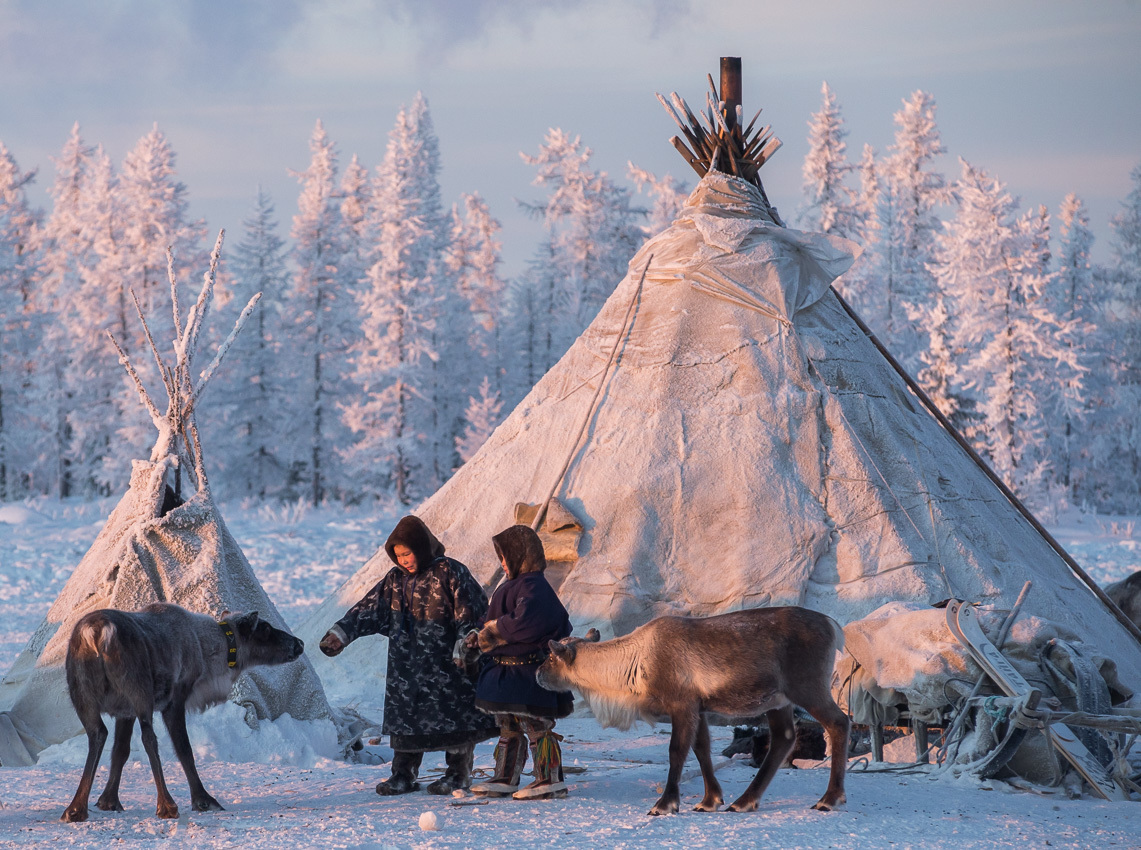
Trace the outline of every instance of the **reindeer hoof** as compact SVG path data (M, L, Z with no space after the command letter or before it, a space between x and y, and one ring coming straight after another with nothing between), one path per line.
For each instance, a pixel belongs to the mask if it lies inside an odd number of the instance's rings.
M225 811L224 807L215 799L211 796L207 795L206 797L192 801L192 808L196 811L200 812L217 811Z
M107 797L101 796L98 800L96 804L99 809L105 811L125 811L120 801L117 797Z
M837 807L846 803L846 795L841 795L833 800L823 798L810 808L814 810L825 812L833 811Z
M728 811L739 813L753 812L757 810L759 806L759 802L755 800L750 801L738 799L727 808Z
M709 812L716 812L723 803L722 799L718 798L713 800L706 800L704 799L694 807L694 811Z
M647 814L651 816L655 816L678 813L679 808L679 800L666 800L663 798L657 802L653 808Z
M160 805L156 809L156 816L161 819L177 819L179 816L179 811L177 805L173 805L166 807Z
M87 808L70 807L61 815L61 821L70 823L83 822L88 820L88 812Z

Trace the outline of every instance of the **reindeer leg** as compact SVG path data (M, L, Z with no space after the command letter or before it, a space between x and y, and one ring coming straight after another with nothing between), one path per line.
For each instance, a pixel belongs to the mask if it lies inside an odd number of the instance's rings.
M795 723L792 705L787 705L782 708L769 710L766 715L770 731L770 745L769 750L758 772L744 793L728 807L728 811L741 812L755 811L762 796L773 778L795 745Z
M811 808L822 811L829 811L846 802L844 783L849 742L850 722L847 716L830 697L825 704L818 706L803 706L826 730L831 751L831 765L829 783L824 796Z
M96 709L93 713L84 711L81 718L88 735L89 751L79 786L73 799L61 817L63 822L82 822L88 819L88 801L97 768L108 734L107 729Z
M705 786L705 794L703 800L695 807L695 811L716 811L724 801L722 790L714 772L710 750L710 735L707 720L703 713L699 717L694 745L694 751L700 766Z
M223 807L204 788L197 771L186 728L184 703L175 703L163 712L163 719L170 736L174 750L182 766L190 788L192 808L196 811L224 811Z
M669 748L670 766L663 794L648 814L653 816L678 812L680 801L680 778L684 764L693 743L698 724L699 713L694 706L684 712L671 715L672 734Z
M138 718L140 726L142 741L150 762L157 791L157 800L156 813L157 817L167 819L177 818L179 814L177 805L169 793L164 777L158 750L157 739L154 731L150 714L140 714Z
M114 741L111 754L110 770L107 784L96 805L99 809L109 811L123 811L119 796L119 789L122 770L129 755L131 739L135 720L131 718L116 718Z

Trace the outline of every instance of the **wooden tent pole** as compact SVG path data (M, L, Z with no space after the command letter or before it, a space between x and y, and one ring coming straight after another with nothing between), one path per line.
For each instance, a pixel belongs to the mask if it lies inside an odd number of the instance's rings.
M1065 562L1076 576L1080 578L1135 639L1141 644L1141 631L1105 593L1033 515L1029 510L964 438L926 393L894 357L833 286L831 290L847 313L942 426L1009 501Z
M625 335L635 305L641 292L649 266L653 258L652 253L647 260L634 293L631 298L620 329L603 370L599 378L598 385L584 416L580 428L571 445L563 464L546 497L540 504L530 527L537 533L553 498L571 462L594 411L608 372L614 360L621 342Z

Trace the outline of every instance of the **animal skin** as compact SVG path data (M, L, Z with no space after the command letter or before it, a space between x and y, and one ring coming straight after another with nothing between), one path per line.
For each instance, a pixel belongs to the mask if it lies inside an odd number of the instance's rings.
M66 676L70 698L89 738L88 756L77 792L60 819L69 823L87 820L88 799L108 732L100 714L108 714L116 720L108 784L95 805L102 810L123 811L119 796L120 774L129 755L134 722L138 720L158 793L156 815L161 818L178 818L178 809L165 784L151 715L160 712L191 789L191 807L197 811L220 811L224 808L205 790L198 775L186 728L185 709L200 710L226 700L240 673L254 666L283 664L299 658L303 650L303 641L259 619L257 611L228 618L231 639L218 621L171 604L158 603L134 613L105 608L90 613L77 622L70 637L66 660ZM237 642L231 667L230 640Z
M813 808L828 811L845 802L844 782L849 720L830 695L830 685L835 655L844 643L840 625L823 614L794 606L747 610L705 618L661 617L625 636L597 644L598 634L550 643L551 655L536 672L538 682L547 689L579 691L601 725L627 729L638 717L651 721L665 715L672 724L669 771L664 792L648 814L655 815L678 812L680 801L679 780L689 749L694 749L705 783L705 793L697 811L715 811L725 801L712 767L706 712L737 718L767 717L773 742L754 780L728 810L739 812L755 810L764 791L795 744L794 705L802 707L825 728L833 752L828 790Z

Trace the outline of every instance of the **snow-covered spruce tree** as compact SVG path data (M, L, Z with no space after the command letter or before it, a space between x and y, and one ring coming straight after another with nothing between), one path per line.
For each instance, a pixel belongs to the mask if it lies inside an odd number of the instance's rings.
M499 342L505 283L499 272L502 244L496 237L502 228L500 222L491 215L489 207L479 193L461 195L462 212L459 204L452 207L450 240L445 252L445 263L456 291L466 303L471 316L467 345L473 360L466 377L475 381L465 388L469 396L485 376L489 377L496 392L501 385Z
M233 496L264 498L282 495L289 466L282 447L288 443L290 399L290 386L282 372L282 320L287 282L286 251L271 198L259 187L251 214L243 222L243 232L228 269L232 297L228 306L234 317L259 292L262 298L232 346L231 366L222 365L215 376L215 415L202 424L207 442L215 446L220 468L214 475L215 489Z
M903 108L893 116L897 126L894 142L879 171L880 187L877 212L879 234L874 273L882 290L883 314L869 316L869 323L881 333L886 344L905 365L914 368L920 350L926 347L926 341L908 319L905 304L926 302L933 295L933 281L927 266L940 225L935 209L949 199L943 175L931 168L933 160L944 152L935 120L936 105L933 96L917 90L903 104Z
M882 285L877 276L880 235L878 212L880 201L880 180L875 150L865 143L860 161L856 168L859 175L859 187L854 199L855 232L852 238L864 249L849 271L836 281L836 285L859 313L874 322L886 313L886 302Z
M964 353L959 372L965 389L972 394L980 419L976 443L1002 478L1025 499L1041 504L1048 496L1049 445L1042 401L1050 392L1059 369L1080 370L1075 351L1064 344L1064 325L1046 308L1043 297L1048 249L1047 219L1037 210L1017 218L1017 201L1009 195L1004 184L961 159L962 174L954 186L959 208L941 240L937 272L942 292L954 296L954 347Z
M803 203L798 218L799 226L807 230L818 231L848 238L857 238L860 234L859 219L856 208L858 198L846 182L854 167L847 160L845 138L847 134L839 105L829 85L825 81L822 85L822 103L820 111L812 115L809 121L808 150L803 167Z
M650 238L668 228L679 215L689 192L685 183L678 182L672 175L668 174L661 178L648 171L628 162L627 167L627 176L634 184L638 192L647 192L653 201L646 224L642 229L646 238Z
M292 223L294 273L289 290L288 309L291 320L284 330L283 351L287 359L282 365L296 393L293 440L286 444L291 470L287 481L288 493L296 493L316 505L331 497L339 496L344 485L339 450L351 442L335 407L343 399L351 327L355 322L355 303L344 277L346 236L337 189L337 150L318 120L309 143L311 158L307 170L294 172L301 186L297 212Z
M165 347L174 339L167 251L170 247L183 268L201 268L207 262L200 244L206 229L201 221L189 221L186 186L177 180L174 151L156 124L126 156L117 181L115 202L119 210L117 238L112 244L103 243L110 253L102 270L109 274L118 273L119 285L114 308L118 314L115 323L123 336L116 336L128 356L132 356L143 382L156 386L161 382L152 358L140 356L150 349L139 322L132 319L138 309L145 316L155 318L149 329L155 340ZM138 404L135 387L123 380L115 397L120 424L103 463L102 479L115 490L125 483L131 467L130 462L151 441L153 425ZM163 350L164 357L174 358L173 350ZM179 289L187 287L191 281L179 281Z
M357 297L362 336L352 348L353 379L360 385L360 394L342 407L342 419L359 438L344 454L360 471L357 479L364 493L375 497L393 496L401 505L409 505L435 490L445 473L441 468L455 453L453 422L461 417L451 412L459 403L457 398L444 399L448 370L436 367L441 358L435 346L442 340L468 339L467 325L457 331L461 316L471 316L465 302L448 294L448 272L441 258L447 235L447 220L442 214L438 182L439 154L425 99L418 92L411 105L400 110L375 182L369 229L375 250L366 280ZM447 438L447 452L440 446Z
M465 428L463 434L456 438L456 448L461 461L466 463L480 448L500 422L503 406L498 393L493 390L489 378L485 376L480 385L478 397L470 397L465 414Z
M1132 187L1120 210L1111 220L1111 266L1094 272L1097 288L1105 292L1099 323L1101 349L1106 355L1104 361L1093 367L1099 390L1091 395L1097 405L1091 416L1091 430L1094 441L1091 450L1096 468L1096 495L1101 505L1108 510L1134 512L1141 510L1141 419L1137 416L1141 407L1141 164L1131 171Z
M4 144L0 142L0 502L43 490L54 477L49 458L43 455L52 449L52 404L48 396L50 368L36 361L45 352L38 347L44 328L36 310L36 288L40 285L37 248L40 213L32 208L26 196L26 188L35 176L35 171L23 172Z
M503 365L503 388L502 397L508 409L513 409L544 373L544 365L551 355L552 341L550 329L553 323L554 301L551 295L557 288L552 247L548 238L538 250L523 274L511 280L506 290L504 319L500 345Z
M122 243L122 208L118 191L118 178L107 153L99 146L90 154L81 187L76 215L91 242L91 261L78 264L79 288L68 301L68 310L59 316L75 356L65 380L69 392L67 420L70 442L67 462L74 491L81 495L107 495L124 480L116 472L108 454L116 441L120 422L120 397L123 390L121 372L113 347L108 344L106 334L109 330L118 338L127 339L119 251Z
M538 169L533 184L549 188L549 197L539 203L522 206L544 222L550 235L555 269L551 271L560 282L557 300L566 311L567 321L552 329L556 361L591 321L626 272L628 262L644 239L638 223L646 211L631 206L630 191L613 183L605 172L590 169L591 151L559 128L549 130L536 156L522 155L524 161ZM552 360L544 366L544 371L554 364Z
M1062 202L1059 214L1060 227L1057 270L1047 291L1050 308L1068 329L1065 345L1077 350L1079 361L1085 368L1084 376L1059 376L1064 386L1057 399L1061 404L1047 413L1051 424L1052 454L1057 464L1056 474L1060 484L1066 488L1071 503L1078 504L1081 498L1083 471L1082 454L1088 461L1087 440L1078 438L1079 426L1084 422L1087 406L1086 392L1091 378L1096 379L1091 366L1101 367L1103 352L1097 350L1091 253L1094 237L1089 225L1089 216L1080 198L1071 192Z
M80 362L91 356L89 336L80 315L84 276L96 263L93 234L86 212L86 198L94 150L83 142L78 124L75 123L56 163L56 177L49 191L53 204L41 231L41 283L37 292L38 312L49 318L42 342L46 355L39 360L51 373L51 414L53 481L48 490L62 498L85 492L84 481L77 479L72 466L74 434L69 418L76 409L85 388Z

